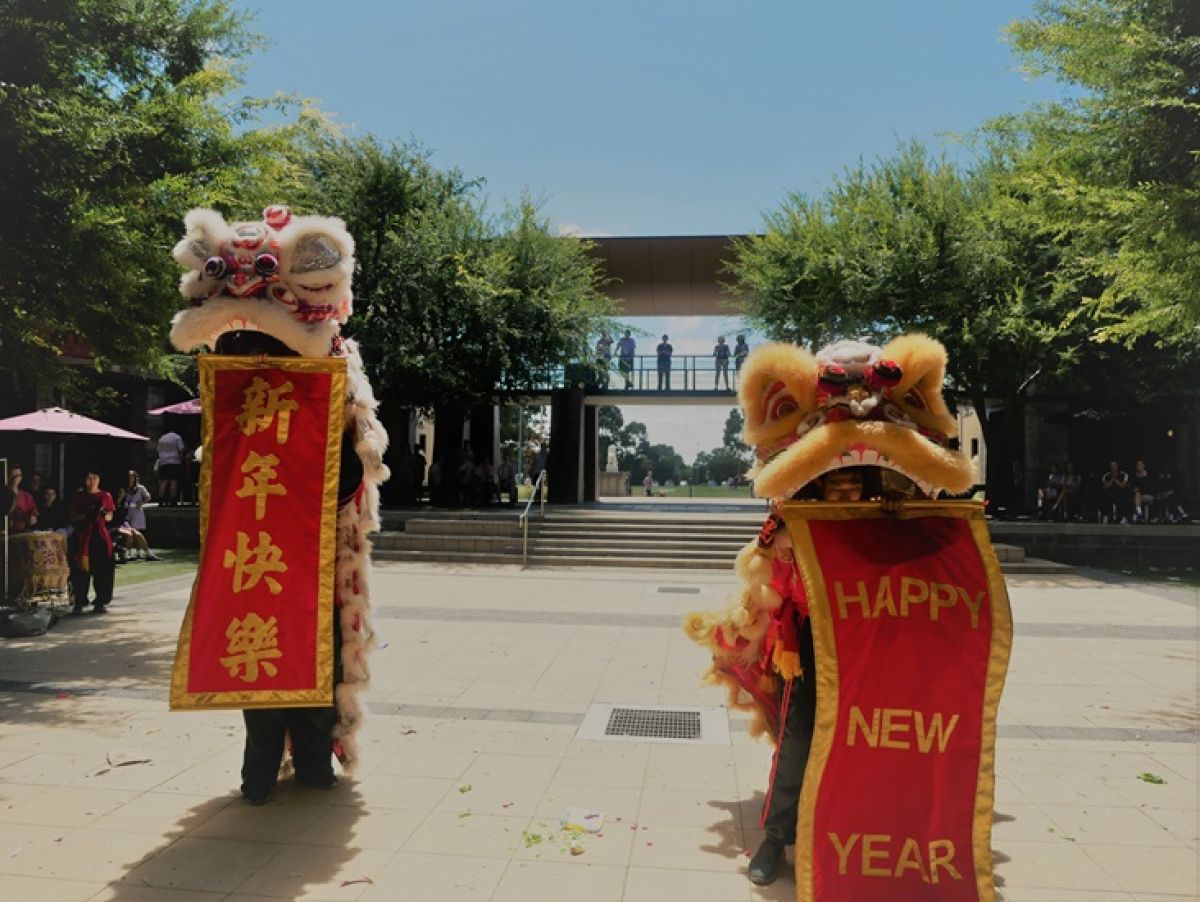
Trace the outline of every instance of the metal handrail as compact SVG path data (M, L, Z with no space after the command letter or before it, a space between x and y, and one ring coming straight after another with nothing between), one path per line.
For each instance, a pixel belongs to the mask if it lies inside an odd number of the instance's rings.
M539 515L544 519L545 511L545 494L544 489L547 470L543 469L539 474L524 510L519 518L523 534L523 544L521 568L525 569L527 565L528 549L528 521L531 507L535 499L539 499Z

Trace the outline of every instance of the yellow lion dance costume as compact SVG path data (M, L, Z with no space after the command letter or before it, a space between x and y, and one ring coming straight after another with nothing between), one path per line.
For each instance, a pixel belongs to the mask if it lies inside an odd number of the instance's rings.
M881 349L859 341L840 341L814 354L795 346L777 343L762 346L750 354L739 378L739 401L744 412L746 441L754 448L757 464L751 472L756 494L775 505L803 494L821 475L846 467L867 468L874 476L866 494L886 500L963 492L974 478L969 459L947 447L957 424L941 396L947 355L941 344L921 334L901 336ZM787 609L795 599L798 576L789 541L778 517L772 512L758 538L739 553L735 567L743 587L725 611L692 613L684 622L686 634L712 651L713 659L704 681L727 687L729 708L753 712L750 734L778 739L780 701L775 674L786 680L802 674Z

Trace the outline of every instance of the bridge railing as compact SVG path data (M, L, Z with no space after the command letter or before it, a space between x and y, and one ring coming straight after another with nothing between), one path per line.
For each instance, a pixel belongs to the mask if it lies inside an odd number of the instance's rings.
M739 368L731 356L723 368L712 355L684 355L676 354L662 362L656 355L637 355L627 358L614 357L606 361L598 359L591 362L572 364L544 374L531 390L548 390L569 385L582 385L591 391L619 393L625 391L657 392L684 391L723 391L736 392Z

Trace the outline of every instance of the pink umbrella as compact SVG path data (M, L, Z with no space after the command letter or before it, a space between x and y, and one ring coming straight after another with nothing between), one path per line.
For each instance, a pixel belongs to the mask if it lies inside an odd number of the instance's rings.
M143 441L149 440L147 436L138 434L56 407L50 407L29 413L0 420L0 432L31 432L57 436L61 439L70 436L98 436ZM59 441L59 490L61 494L64 487L65 453L65 443Z
M172 414L183 415L200 415L202 411L199 399L194 398L173 404L149 410L147 414L154 415Z
M69 435L103 436L134 440L145 441L149 438L57 407L50 407L30 413L0 420L0 432L30 432Z

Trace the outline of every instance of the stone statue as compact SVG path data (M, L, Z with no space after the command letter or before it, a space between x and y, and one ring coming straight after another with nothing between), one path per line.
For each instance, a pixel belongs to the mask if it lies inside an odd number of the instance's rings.
M610 445L607 452L607 457L606 472L611 473L615 473L619 472L617 453L617 449L615 445Z

